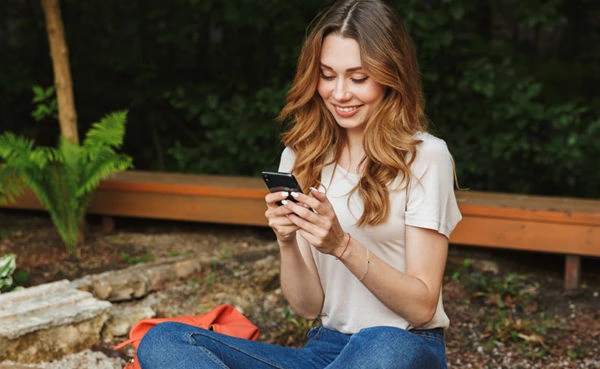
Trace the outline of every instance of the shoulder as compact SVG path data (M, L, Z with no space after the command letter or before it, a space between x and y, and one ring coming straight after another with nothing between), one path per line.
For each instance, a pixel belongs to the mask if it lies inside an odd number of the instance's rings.
M415 139L419 140L416 149L416 156L411 166L413 171L420 172L434 167L437 168L443 167L452 169L454 165L452 157L445 141L426 132L420 132L414 135Z
M450 154L449 150L445 141L444 140L426 132L419 132L413 136L415 139L419 140L419 144L417 146L417 158L420 156L449 156Z
M296 157L295 153L291 148L287 147L283 149L283 151L280 158L279 171L284 172L290 172L293 167L295 161L295 157Z

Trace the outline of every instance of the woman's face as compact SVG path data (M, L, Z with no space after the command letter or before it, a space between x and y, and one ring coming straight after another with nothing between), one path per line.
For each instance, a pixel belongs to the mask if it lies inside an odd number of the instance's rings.
M341 37L337 34L330 34L324 38L320 61L321 65L320 78L317 90L328 109L333 115L338 125L348 130L363 131L367 119L382 100L384 95L384 87L372 79L362 67L359 46L354 39Z

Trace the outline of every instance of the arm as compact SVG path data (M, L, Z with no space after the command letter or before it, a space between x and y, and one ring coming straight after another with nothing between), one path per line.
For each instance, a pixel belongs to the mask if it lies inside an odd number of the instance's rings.
M307 319L314 319L320 314L324 299L324 295L315 263L308 243L301 237L297 236L297 226L289 220L289 216L292 212L284 206L278 206L277 202L282 198L288 197L286 192L283 197L282 193L267 194L265 198L268 208L265 214L270 226L275 232L280 249L281 264L280 269L280 275L282 291L294 311L299 315Z
M400 272L373 254L369 254L369 268L366 276L366 251L364 247L353 240L341 261L359 278L364 277L362 283L389 308L409 321L413 326L418 327L427 323L433 318L437 307L447 255L448 241L446 237L432 230L422 228L407 226L406 231L406 273Z
M311 253L309 244L299 236L294 246L280 245L281 255L281 285L283 293L294 311L299 315L307 319L314 319L318 317L321 312L324 299L324 295L314 260Z
M366 274L367 254L365 247L352 238L341 260L358 279L364 277L362 283L389 308L409 321L413 326L418 327L430 321L435 313L439 297L447 254L448 242L446 236L429 229L407 226L406 231L406 272L401 272L371 253L369 257L369 268ZM318 211L314 213L302 206L291 202L283 205L294 212L287 217L299 228L300 234L321 252L339 257L346 246L347 236L341 228L330 204L324 194L314 191L312 198L302 194L296 194L298 200Z

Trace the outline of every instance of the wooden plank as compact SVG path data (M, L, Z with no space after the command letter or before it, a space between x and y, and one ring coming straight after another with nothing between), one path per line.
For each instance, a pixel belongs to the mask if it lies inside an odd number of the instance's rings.
M88 213L93 214L116 216L196 221L201 222L235 224L262 226L266 226L267 222L264 213L267 208L263 198L258 199L197 196L189 196L191 195L138 192L126 192L98 189L88 208Z
M17 209L32 210L46 210L40 203L34 193L30 190L26 189L22 195L15 201L10 203L4 204L0 204L0 207Z
M202 196L230 197L239 198L263 199L267 192L264 182L259 178L233 176L201 175L161 172L135 171L118 172L110 178L101 182L99 189L140 192L148 192Z
M552 222L600 226L600 199L581 199L562 197L537 196L476 191L457 191L456 195L460 209L464 216L475 216Z
M508 219L488 217L481 217L469 214L463 214L463 218L451 235L450 242L458 244L511 249L588 256L600 256L600 227L587 225L555 223L518 219Z

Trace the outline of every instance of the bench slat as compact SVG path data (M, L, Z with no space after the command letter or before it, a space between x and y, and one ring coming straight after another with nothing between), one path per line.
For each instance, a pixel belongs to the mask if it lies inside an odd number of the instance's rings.
M268 191L262 180L256 178L244 177L209 175L199 175L175 173L166 173L142 171L127 171L117 173L110 178L101 182L99 189L104 190L159 193L198 196L209 196L238 198L259 199L263 200Z
M456 195L459 206L463 215L469 215L485 217L542 221L549 222L600 226L600 200L590 199L582 199L511 194L474 191L457 191Z
M466 213L452 234L450 239L451 243L475 246L479 246L541 252L600 257L600 227L587 225L531 221L524 221L520 219L509 219L486 217L479 217L475 215Z

